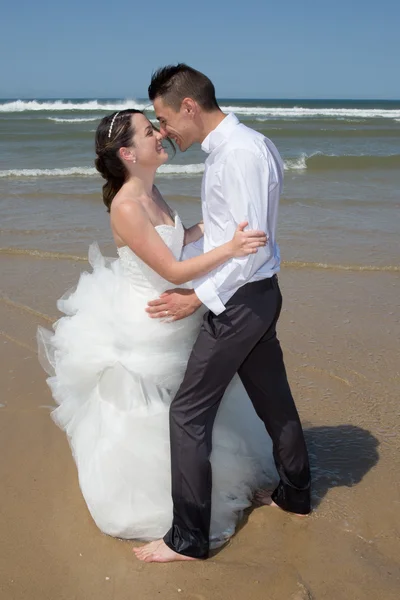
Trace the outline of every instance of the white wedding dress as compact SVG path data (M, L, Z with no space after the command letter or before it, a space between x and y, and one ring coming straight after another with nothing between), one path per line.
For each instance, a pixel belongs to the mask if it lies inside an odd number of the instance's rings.
M75 290L69 292L58 301L58 309L68 315L57 320L53 332L38 328L39 359L50 376L48 382L58 407L52 412L53 419L67 434L77 467L81 490L94 521L103 532L116 537L149 540L162 537L171 526L172 518L169 435L169 406L183 378L188 358L202 319L202 310L180 321L166 322L149 318L145 310L147 302L174 286L155 273L127 247L118 248L119 259L104 259L97 245L92 244L88 256L94 272L82 274ZM212 461L213 478L211 544L217 546L232 535L242 510L250 505L253 491L276 477L270 440L237 375L224 396L214 425ZM184 229L179 217L175 213L175 226L162 225L155 228L178 260L182 256Z

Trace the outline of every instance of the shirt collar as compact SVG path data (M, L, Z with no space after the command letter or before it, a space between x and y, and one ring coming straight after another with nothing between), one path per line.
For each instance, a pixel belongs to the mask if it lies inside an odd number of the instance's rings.
M234 113L229 113L221 122L216 128L209 133L203 141L201 145L202 150L209 154L225 140L227 139L235 127L239 124L239 120L237 118Z

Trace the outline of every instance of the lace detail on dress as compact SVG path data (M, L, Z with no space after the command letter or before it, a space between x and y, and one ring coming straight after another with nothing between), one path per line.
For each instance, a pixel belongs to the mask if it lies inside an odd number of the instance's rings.
M153 289L160 293L175 286L156 273L144 262L126 245L117 249L123 271L131 280L133 284L142 290L144 287ZM178 214L174 211L175 226L162 224L155 227L158 233L178 261L181 256L184 239L184 228L182 223Z

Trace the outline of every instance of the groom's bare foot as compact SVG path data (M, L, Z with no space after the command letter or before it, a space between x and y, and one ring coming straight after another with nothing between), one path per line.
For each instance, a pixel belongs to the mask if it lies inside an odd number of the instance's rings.
M272 490L267 490L260 489L255 492L253 499L253 503L259 506L269 506L277 508L281 508L272 500ZM301 517L305 517L308 515L296 513L289 513Z
M133 551L138 559L144 562L152 562L165 563L179 561L190 561L199 560L192 557L189 557L175 552L168 547L163 540L156 540L158 541L151 542L139 548L133 548Z

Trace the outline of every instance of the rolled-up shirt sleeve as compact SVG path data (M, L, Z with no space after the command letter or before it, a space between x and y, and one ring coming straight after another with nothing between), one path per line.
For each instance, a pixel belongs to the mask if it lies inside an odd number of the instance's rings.
M232 150L224 162L220 174L221 197L223 201L217 209L220 221L224 226L219 245L231 240L238 225L244 221L249 221L248 229L259 229L264 231L269 238L268 207L270 191L278 184L271 170L268 157L245 149ZM257 253L245 257L233 258L207 275L195 280L193 284L196 294L203 304L215 314L221 314L225 309L224 299L229 298L243 285L248 282L264 263L268 261L273 253L273 240L269 240L266 246L258 249Z
M181 260L187 260L187 259L199 256L204 253L204 239L203 235L200 239L195 242L192 242L183 247L181 256Z

